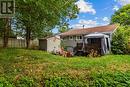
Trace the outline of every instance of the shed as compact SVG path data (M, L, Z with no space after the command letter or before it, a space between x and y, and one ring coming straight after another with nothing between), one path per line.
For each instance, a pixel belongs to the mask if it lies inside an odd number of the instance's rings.
M39 39L39 49L42 50L49 52L54 52L59 51L60 47L60 45L61 41L59 36L54 36L50 37L44 38Z

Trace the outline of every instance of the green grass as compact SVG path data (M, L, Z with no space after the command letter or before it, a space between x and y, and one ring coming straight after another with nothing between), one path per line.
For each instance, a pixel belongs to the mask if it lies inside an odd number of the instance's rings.
M125 87L129 87L130 85L130 56L128 55L108 55L96 58L78 57L66 58L59 56L53 55L46 52L40 51L29 50L21 49L0 49L0 87L27 87L44 87L42 86L51 87L84 87L88 86L93 87Z

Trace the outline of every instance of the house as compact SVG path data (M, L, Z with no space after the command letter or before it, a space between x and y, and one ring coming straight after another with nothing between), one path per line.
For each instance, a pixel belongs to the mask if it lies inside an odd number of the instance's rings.
M113 25L115 24L112 25L102 26L90 28L76 29L72 29L66 32L60 34L61 39L63 39L64 46L67 50L68 51L73 52L75 54L79 54L84 53L88 54L92 51L90 50L93 50L101 55L107 54L110 53L111 49L111 45L112 37L113 33L116 31L117 27L117 25Z
M61 41L59 36L57 35L55 36L44 38L39 39L39 49L42 50L49 52L55 52L59 50L60 48Z

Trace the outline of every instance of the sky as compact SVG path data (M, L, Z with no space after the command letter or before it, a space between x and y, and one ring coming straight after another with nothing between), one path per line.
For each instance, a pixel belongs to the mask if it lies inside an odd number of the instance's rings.
M77 18L70 21L69 24L70 24L69 27L73 29L78 28L83 28L83 24L85 28L100 26L108 25L110 22L111 17L114 13L115 11L120 10L118 9L125 5L130 4L130 0L78 0L75 4L77 5L80 10L79 11L78 17ZM53 32L57 32L57 31L55 28Z

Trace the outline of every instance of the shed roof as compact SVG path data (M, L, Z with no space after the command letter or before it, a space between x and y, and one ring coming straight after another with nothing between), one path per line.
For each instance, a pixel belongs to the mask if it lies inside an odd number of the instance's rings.
M38 39L41 40L47 40L51 38L61 39L60 38L58 35L54 35L56 36L51 36L43 38Z

